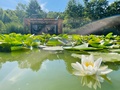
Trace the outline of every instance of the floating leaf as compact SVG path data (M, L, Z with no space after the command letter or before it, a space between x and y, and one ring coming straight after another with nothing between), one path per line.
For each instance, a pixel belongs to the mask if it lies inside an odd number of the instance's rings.
M116 62L120 61L120 54L116 53L107 53L93 52L88 52L93 55L94 55L95 59L95 60L101 57L103 60L103 62ZM76 54L74 53L70 56L74 56L73 57L81 59L81 54Z
M110 39L111 38L113 33L108 33L106 36L106 38Z
M61 43L57 40L53 39L52 39L50 40L46 43L46 45L51 46L57 46L63 44Z
M0 52L11 52L11 45L8 43L4 43L0 42Z
M54 51L58 50L62 50L64 49L60 46L57 46L53 47L46 47L42 49L45 50L49 50Z
M116 62L120 61L120 54L116 53L107 53L95 52L91 52L89 53L93 54L96 58L101 57L103 58L103 62Z
M65 50L79 50L92 51L101 50L101 48L88 47L88 44L86 43L78 46L71 47L73 46L63 47Z
M12 47L16 46L27 47L25 48L32 46L33 48L35 47L39 47L39 45L54 46L63 46L64 50L79 51L100 51L104 49L105 50L109 49L110 50L114 48L115 48L119 49L120 47L120 36L113 36L111 33L105 36L103 35L97 36L99 35L84 35L86 36L78 35L69 35L65 34L55 35L46 34L38 35L33 35L29 34L25 35L13 33L9 34L1 34L0 37L0 42L2 43L6 43L12 46ZM68 47L65 47L66 46Z
M12 48L11 46L11 51L15 51L24 50L31 50L29 48L20 46L13 46Z

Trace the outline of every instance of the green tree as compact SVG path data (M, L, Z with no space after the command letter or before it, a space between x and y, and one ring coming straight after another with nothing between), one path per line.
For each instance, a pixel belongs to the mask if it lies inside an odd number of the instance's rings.
M77 15L79 16L76 16L80 18L85 16L83 16L84 11L84 7L79 3L78 2L77 9Z
M3 23L7 23L11 22L11 20L9 14L8 14L5 12L4 11L3 20L2 19Z
M6 33L20 33L24 34L25 33L23 27L23 25L19 23L11 22L6 24L5 23L6 29Z
M19 3L18 4L16 7L16 11L15 9L16 15L19 19L22 24L23 22L23 20L26 16L26 8L27 6L25 4Z
M36 1L38 0L30 0L29 4L26 11L27 11L27 16L30 17L34 17L32 18L36 17L41 18L44 13L41 9L41 8L38 2Z
M67 3L67 7L65 11L65 14L67 18L72 18L76 17L77 13L76 15L77 9L77 5L76 0L69 0L68 5Z
M47 18L52 18L56 19L57 18L64 19L64 13L63 12L59 12L49 11L47 14Z
M85 7L89 6L88 5L88 1L90 0L83 0Z
M59 16L59 14L60 13L51 11L47 13L47 18L55 18Z
M5 33L5 29L6 31L4 23L0 20L0 33Z
M106 0L89 0L91 1L85 0L87 2L83 2L85 3L85 9L84 13L85 17L87 17L93 20L101 19L102 18L106 16L106 9L108 6L108 1Z
M1 7L0 10L0 20L3 20L4 11Z
M4 11L8 14L8 15L10 19L10 22L16 22L16 23L20 22L18 16L17 18L16 14L14 10L10 10L8 9Z
M82 22L81 22L83 18L84 7L78 2L75 0L69 0L67 7L65 11L65 18L64 22L65 26L72 28L76 28L80 26L81 26Z
M107 16L111 16L120 14L120 1L118 1L120 0L116 1L108 6L107 9Z

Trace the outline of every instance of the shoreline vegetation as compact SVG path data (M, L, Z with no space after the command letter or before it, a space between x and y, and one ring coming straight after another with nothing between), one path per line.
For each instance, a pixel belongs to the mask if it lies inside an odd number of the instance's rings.
M44 34L44 33L41 35L35 35L27 34L21 35L23 34L10 33L12 34L0 34L0 52L9 52L21 50L32 50L34 48L38 48L38 49L47 47L46 51L47 50L63 50L80 51L104 51L108 52L113 49L120 49L120 36L118 35L114 35L111 33L110 33L106 35L75 35L70 35L64 34L56 35Z
M63 19L63 32L65 33L69 33L67 32L73 31L88 23L108 17L118 15L120 14L120 10L119 9L120 5L120 1L117 0L110 4L108 0L83 0L84 2L84 4L82 4L76 0L69 0L64 11L62 12L56 12L52 11L46 12L42 10L37 0L30 0L30 2L28 4L18 3L15 10L11 10L9 9L5 10L1 8L0 9L0 33L3 34L15 33L28 34L30 33L30 30L24 30L24 18L52 18L56 19L58 16L61 19ZM114 27L114 29L116 29L120 30L119 27Z

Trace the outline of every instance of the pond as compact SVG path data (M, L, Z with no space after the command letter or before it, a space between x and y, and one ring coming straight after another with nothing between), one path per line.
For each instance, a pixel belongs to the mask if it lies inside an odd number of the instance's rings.
M72 66L71 68L71 63L75 63L76 61L80 62L80 59L73 57L72 54L74 52L66 51L67 50L61 51L47 51L39 49L33 49L35 50L21 51L18 52L16 51L8 53L0 53L0 90L94 90L94 88L90 88L86 85L83 86L81 82L82 78L83 77L79 77L72 74L73 70ZM101 88L98 87L97 90L119 90L120 86L120 69L119 71L120 63L118 62L116 63L112 62L114 63L107 62L109 63L104 62L101 64L108 65L109 68L113 69L113 71L107 75L110 79L111 80L103 80L105 81L101 83ZM120 54L118 53L112 53L109 55L114 57L110 57L103 53L98 52L98 54L97 56L95 52L91 52L94 56L95 54L95 58L102 57L103 57L104 60L106 56L108 58L106 59L116 58L117 56L118 60L120 58Z

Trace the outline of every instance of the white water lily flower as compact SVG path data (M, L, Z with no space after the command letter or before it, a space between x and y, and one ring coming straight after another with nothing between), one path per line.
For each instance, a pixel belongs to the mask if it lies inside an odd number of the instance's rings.
M80 76L95 75L105 75L111 72L112 71L110 68L109 70L107 66L100 67L102 60L102 58L100 58L95 61L94 62L94 58L93 55L91 55L87 57L83 55L82 56L81 60L81 64L78 62L70 64L72 65L72 66L76 71L73 72L74 75Z

